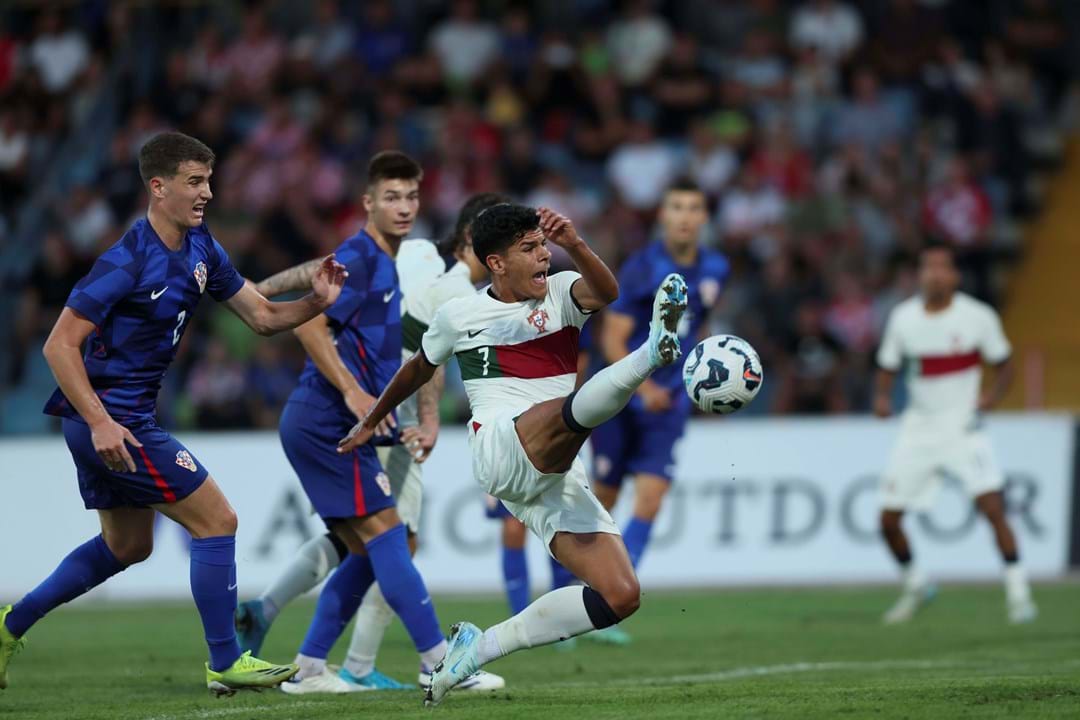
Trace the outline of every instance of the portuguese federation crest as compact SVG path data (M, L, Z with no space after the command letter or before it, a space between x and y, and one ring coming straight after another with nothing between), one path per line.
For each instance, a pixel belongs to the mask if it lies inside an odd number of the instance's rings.
M538 308L533 310L527 319L528 324L535 328L537 332L542 334L546 329L546 323L549 318L547 311L541 308Z

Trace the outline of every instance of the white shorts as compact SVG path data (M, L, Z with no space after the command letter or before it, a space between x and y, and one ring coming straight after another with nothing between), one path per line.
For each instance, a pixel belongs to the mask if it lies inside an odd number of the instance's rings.
M533 466L520 442L513 419L515 414L507 413L480 427L470 433L474 477L485 491L501 500L510 512L544 542L550 555L550 544L557 532L567 532L579 534L599 532L620 535L618 527L590 489L585 467L580 458L575 459L570 469L564 473L542 473Z
M928 510L935 500L943 479L948 478L957 480L971 498L1003 489L1004 479L986 435L980 430L934 433L925 430L915 431L904 429L892 451L881 485L881 503L884 510Z
M419 523L422 506L423 491L421 466L413 460L411 455L403 444L388 446L380 446L376 448L378 458L389 479L398 514L402 522L412 534L419 532Z

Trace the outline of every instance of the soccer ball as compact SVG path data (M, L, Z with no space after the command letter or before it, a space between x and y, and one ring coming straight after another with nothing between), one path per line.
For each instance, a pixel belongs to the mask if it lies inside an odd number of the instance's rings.
M729 414L744 407L751 402L760 390L763 379L763 372L758 354L748 342L734 335L716 335L708 338L699 343L688 356L683 367L683 379L686 390L693 403L704 412L718 414Z

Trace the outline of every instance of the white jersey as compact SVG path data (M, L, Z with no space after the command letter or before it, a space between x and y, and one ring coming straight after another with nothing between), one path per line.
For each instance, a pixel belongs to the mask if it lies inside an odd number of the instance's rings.
M929 429L960 428L969 425L976 415L981 381L981 363L995 364L1005 361L1011 355L1011 347L1004 334L999 316L991 307L963 293L955 293L949 306L940 312L928 313L921 297L915 296L899 304L890 314L877 358L878 364L886 370L897 371L905 364L909 402L905 414L905 423Z
M521 413L536 403L570 394L575 387L579 333L590 314L577 305L571 294L571 286L582 276L573 270L550 275L545 299L506 303L493 298L486 289L470 296L451 300L440 307L422 338L422 349L429 362L440 366L456 355L475 422L482 425L507 412Z
M418 347L415 343L408 350L409 326L408 322L410 302L427 294L445 270L445 264L434 244L428 240L420 239L410 239L402 243L395 259L395 267L397 272L402 298L400 303L402 316L403 362L413 355ZM417 400L414 394L397 408L397 419L400 426L405 427L418 424Z

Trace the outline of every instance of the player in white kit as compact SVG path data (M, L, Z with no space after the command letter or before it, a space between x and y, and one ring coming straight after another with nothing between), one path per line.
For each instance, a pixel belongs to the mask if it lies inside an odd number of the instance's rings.
M874 404L875 413L882 418L891 415L891 391L897 373L905 366L909 403L901 418L901 431L882 479L881 533L903 572L903 590L900 598L884 617L886 624L905 622L935 594L935 588L913 562L911 550L900 521L905 511L929 509L945 476L959 481L991 525L1005 565L1005 587L1010 622L1030 622L1038 615L1024 571L1020 564L1015 537L1007 521L1002 490L1004 479L980 422L980 412L993 407L1003 395L1012 377L1011 350L996 312L987 305L957 290L960 278L949 246L930 244L921 251L919 262L920 294L899 304L890 314L877 358L879 367ZM986 392L980 394L983 362L996 368L996 377Z
M425 701L436 705L452 687L490 661L520 649L544 645L618 623L638 609L641 589L616 525L587 486L584 466L576 456L591 430L612 417L626 405L638 387L656 368L675 363L681 355L676 328L686 306L686 282L676 273L665 278L656 294L649 341L574 390L579 330L590 314L616 299L619 287L613 274L577 234L569 220L549 210L502 203L482 212L473 223L473 249L491 272L492 285L476 295L450 301L437 311L416 355L403 365L364 419L340 443L344 453L368 440L387 413L431 379L437 368L456 355L474 415L469 423L474 476L486 492L499 498L513 514L543 540L550 553L587 585L563 587L545 594L515 616L484 631L465 621L453 626L445 659L435 667ZM565 249L579 270L548 275L551 254L546 245L549 240Z

